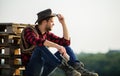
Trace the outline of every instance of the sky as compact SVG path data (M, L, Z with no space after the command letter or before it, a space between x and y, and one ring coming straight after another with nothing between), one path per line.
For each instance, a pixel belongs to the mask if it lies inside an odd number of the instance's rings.
M87 53L105 53L109 50L111 49L120 50L120 0L0 0L0 23L6 23L10 22L15 23L34 24L37 18L37 13L48 8L50 8L52 9L54 13L59 13L63 15L64 15L67 26L68 27L71 39L71 46L75 52L76 53L84 52ZM55 25L52 32L61 37L63 36L62 33L62 27L60 23L58 21L56 17L55 19Z

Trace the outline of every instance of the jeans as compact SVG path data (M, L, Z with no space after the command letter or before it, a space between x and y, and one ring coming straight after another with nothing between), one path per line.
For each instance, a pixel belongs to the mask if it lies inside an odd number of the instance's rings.
M72 48L68 46L64 46L68 55L70 56L70 60L68 62L69 65L73 66L75 64L73 63L79 62L74 53L72 49L70 49ZM55 53L55 56L59 59L61 60L59 61L62 61L62 57L60 55L59 51Z
M41 46L37 46L33 51L31 58L29 62L26 67L26 73L25 71L26 75L27 76L48 76L57 66L61 64L62 58L61 59L59 51L54 54L52 54L45 46L39 47ZM66 51L70 57L70 61L68 61L69 66L70 65L74 65L72 64L77 61L75 54L74 54L72 49L68 46L65 46Z

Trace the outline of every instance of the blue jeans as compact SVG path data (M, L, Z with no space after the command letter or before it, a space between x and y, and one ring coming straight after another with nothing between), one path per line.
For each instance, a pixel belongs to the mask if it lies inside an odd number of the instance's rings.
M45 46L39 47L41 46L37 46L34 50L32 54L31 58L27 66L26 67L26 75L29 76L48 76L57 66L61 64L61 63L62 57L61 59L60 54L61 53L57 52L54 54L52 54ZM67 52L70 57L70 62L69 60L68 64L72 65L73 63L77 61L75 54L74 54L72 49L68 46L65 46L65 48Z

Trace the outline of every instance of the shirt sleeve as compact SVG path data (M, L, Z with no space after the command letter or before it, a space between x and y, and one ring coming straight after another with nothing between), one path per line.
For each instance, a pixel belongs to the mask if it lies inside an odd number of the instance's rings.
M50 32L49 31L48 38L49 36L48 40L49 40L60 45L65 46L69 46L70 44L70 40L68 40L63 37L64 38L59 37L54 34Z
M37 37L37 36L33 30L30 28L29 28L25 29L24 33L25 31L24 36L26 41L31 44L40 46L44 46L45 39Z

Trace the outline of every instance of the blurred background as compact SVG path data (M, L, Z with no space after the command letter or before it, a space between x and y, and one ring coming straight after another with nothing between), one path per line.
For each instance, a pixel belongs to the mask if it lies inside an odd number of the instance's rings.
M53 10L53 13L60 13L64 15L70 34L71 38L71 46L78 57L78 59L84 63L86 68L87 68L92 71L98 72L100 75L101 76L120 76L120 28L120 0L68 0L41 0L0 0L0 23L7 23L11 22L13 23L17 23L34 24L37 18L37 13L45 9L50 8ZM53 32L57 35L62 37L62 29L60 24L57 19L56 17L55 20L55 24L54 28L52 32ZM62 74L60 70L58 69L53 75L59 76L58 75L63 76L60 74ZM52 52L56 49L52 50Z

